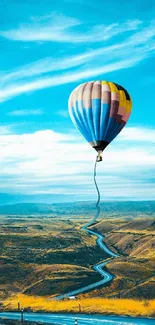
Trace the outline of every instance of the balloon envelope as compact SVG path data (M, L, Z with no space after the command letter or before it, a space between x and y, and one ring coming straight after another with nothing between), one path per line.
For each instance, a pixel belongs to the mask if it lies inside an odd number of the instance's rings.
M79 130L95 150L101 153L107 146L117 135L123 128L127 122L129 118L131 112L132 106L132 102L130 97L127 91L121 86L117 84L112 82L102 81L90 81L82 84L73 90L69 98L69 113L72 120L74 124Z

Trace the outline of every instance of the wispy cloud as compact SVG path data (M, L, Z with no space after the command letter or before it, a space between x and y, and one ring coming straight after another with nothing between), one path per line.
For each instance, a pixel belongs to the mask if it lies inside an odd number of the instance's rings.
M62 109L62 110L57 111L57 115L61 116L65 118L68 117L68 110L66 110Z
M9 134L11 131L11 130L10 126L0 126L0 134L3 135Z
M46 41L71 43L75 43L94 42L98 42L105 41L119 34L135 30L138 28L142 21L137 20L131 21L127 21L123 23L114 23L107 26L101 24L88 28L87 24L82 22L77 19L70 17L66 17L62 14L52 13L53 14L41 17L34 17L29 24L21 25L15 29L4 31L0 31L0 35L8 39L16 41L24 41L28 42L35 41ZM79 32L78 27L82 26L85 32Z
M1 79L0 81L4 86L7 82L17 80L21 80L25 78L29 78L46 74L57 71L69 69L80 66L81 65L85 63L90 59L96 56L97 55L101 55L103 50L98 50L100 51L91 52L63 58L59 58L55 59L51 57L48 57L17 68L12 71L7 71L4 73L2 72L0 73Z
M3 88L0 92L0 102L2 102L20 94L50 87L52 87L65 84L74 82L81 81L84 79L89 78L96 76L98 76L104 73L110 72L123 69L134 66L137 63L141 61L145 57L143 53L142 54L136 57L135 58L122 60L115 63L110 63L96 68L88 69L81 69L81 71L76 71L64 74L59 74L54 77L49 77L41 78L37 80L29 82L21 82L16 84L14 83L4 87Z
M74 55L67 57L57 57L56 59L52 57L47 57L41 60L36 61L17 68L12 71L6 71L5 74L2 71L0 75L1 77L1 84L5 84L8 81L12 81L17 79L20 80L20 79L42 75L52 72L57 71L75 68L89 62L94 59L102 59L103 63L107 61L106 56L108 56L109 61L109 54L111 60L116 59L121 56L122 57L128 54L129 58L132 54L133 57L133 50L135 51L134 56L138 53L143 50L144 53L148 52L152 52L154 49L154 43L151 42L155 32L155 25L154 28L154 30L152 25L142 32L138 32L133 35L129 37L124 41L118 43L118 44L102 46L99 48L87 51L81 54ZM144 41L148 41L146 45Z
M150 56L154 55L155 23L151 22L147 27L141 23L141 29L138 29L138 23L132 22L126 22L125 26L132 26L133 29L136 28L129 36L115 44L102 46L93 50L88 50L82 53L76 54L78 55L59 58L50 57L22 66L11 71L5 72L6 73L1 72L0 85L0 103L15 96L25 93L73 82L79 82L89 78L97 77L103 74L135 66L142 61ZM117 27L116 29L119 34Z
M44 113L45 112L41 109L25 109L23 110L14 110L8 113L7 114L7 115L14 116L28 116L43 115Z
M71 134L64 134L55 132L51 130L46 130L33 133L17 135L18 134L5 134L0 136L0 149L1 153L0 160L0 187L2 192L9 192L12 188L12 180L14 185L14 191L27 194L48 193L70 194L74 192L77 196L82 194L90 198L95 194L92 176L93 166L96 154L94 150L83 139L78 132L73 139ZM106 198L118 196L141 198L152 197L150 191L153 187L151 180L154 174L155 156L155 149L151 146L150 129L134 128L136 134L140 134L141 144L137 144L133 141L128 147L128 140L125 136L132 133L132 128L126 128L114 143L107 148L103 155L104 156L103 163L98 164L98 180L101 191ZM143 142L143 134L146 135L147 142ZM121 143L118 139L121 138ZM5 176L5 183L3 180Z

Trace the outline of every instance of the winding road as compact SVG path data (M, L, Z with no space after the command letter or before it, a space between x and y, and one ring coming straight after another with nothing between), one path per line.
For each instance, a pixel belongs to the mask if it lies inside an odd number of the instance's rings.
M87 233L97 237L96 241L98 245L105 253L109 255L110 258L109 258L104 261L100 263L99 263L93 267L95 271L96 271L100 274L103 279L97 282L91 284L69 292L68 293L59 295L54 298L56 300L60 300L66 297L76 296L80 294L80 293L84 293L97 288L98 287L103 285L112 280L115 276L107 272L103 269L111 260L118 257L118 255L109 249L104 243L104 236L96 232L89 229L89 227L96 223L97 220L100 214L100 193L96 179L96 168L98 160L98 156L96 157L94 168L94 183L97 191L98 197L96 205L96 214L93 219L83 226L81 228L82 230L87 232Z
M109 249L104 243L104 236L96 232L89 229L88 228L95 223L100 213L100 209L101 208L97 207L97 212L95 217L88 223L81 227L82 230L87 232L88 233L97 237L97 239L96 241L98 245L104 252L108 254L111 258L108 259L98 264L93 267L95 271L96 271L104 278L99 281L86 286L80 288L69 292L65 294L59 295L54 298L56 300L60 300L66 298L64 297L69 297L78 295L82 293L84 293L97 288L98 287L103 285L108 282L112 280L115 276L109 273L103 269L110 261L119 256Z

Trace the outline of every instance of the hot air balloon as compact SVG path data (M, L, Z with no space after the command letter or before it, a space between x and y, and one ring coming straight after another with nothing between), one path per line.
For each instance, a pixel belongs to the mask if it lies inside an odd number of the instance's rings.
M98 152L97 161L102 161L102 157L101 155L103 151L121 131L127 122L129 118L131 111L132 107L132 103L131 98L128 92L121 86L117 84L112 82L102 81L91 81L82 84L75 88L72 92L69 98L69 113L74 125L78 128L81 133L94 149Z

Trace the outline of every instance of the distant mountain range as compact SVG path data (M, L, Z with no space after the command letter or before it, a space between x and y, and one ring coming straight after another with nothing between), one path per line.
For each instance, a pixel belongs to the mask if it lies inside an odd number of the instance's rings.
M59 202L60 200L60 195L56 194L36 194L34 195L30 194L30 195L10 193L0 193L0 206L3 205L13 204L20 203L44 203L49 204L52 202ZM73 196L70 196L61 194L61 201L63 202L75 201L77 200L73 199Z
M5 205L0 205L0 214L16 215L33 214L45 214L68 215L92 215L95 211L95 202L75 202L73 203L57 203L53 204L35 203L20 203ZM101 205L101 214L104 214L114 216L128 216L142 215L144 214L150 216L155 214L155 201L131 201L133 202L127 201L129 202L101 202L100 207Z

